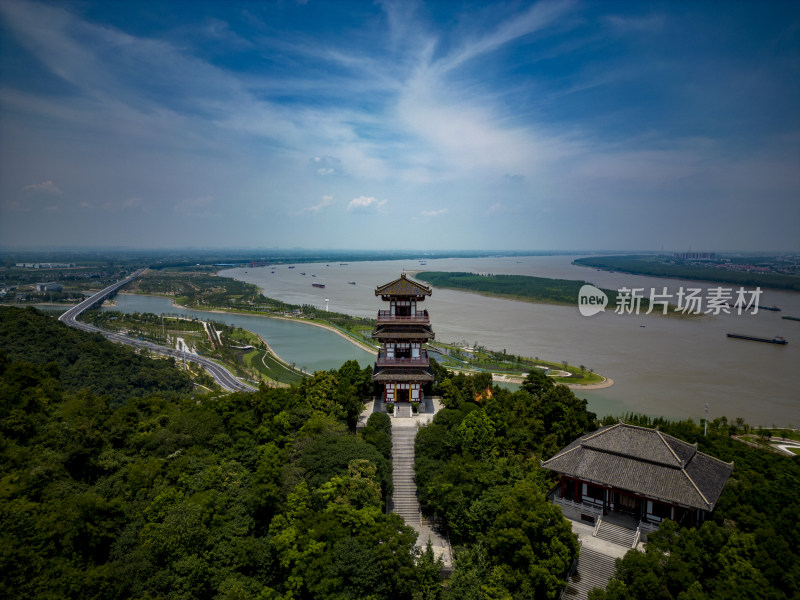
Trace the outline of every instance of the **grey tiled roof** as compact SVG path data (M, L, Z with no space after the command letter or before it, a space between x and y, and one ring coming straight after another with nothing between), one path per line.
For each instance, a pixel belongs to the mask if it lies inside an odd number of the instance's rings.
M567 476L609 487L621 489L646 497L688 507L712 511L733 469L733 463L726 463L701 452L694 446L656 430L621 423L603 428L576 440L549 460L541 462L543 467Z
M380 340L407 339L414 339L425 340L434 338L435 335L430 325L416 324L394 324L390 325L378 324L373 331L372 337Z
M434 381L434 375L431 367L375 367L372 376L373 381L384 383L399 382L417 382L424 383Z
M411 296L415 297L430 296L432 292L430 287L411 279L407 278L406 274L402 273L400 278L376 288L375 293L376 296L382 295L387 296Z

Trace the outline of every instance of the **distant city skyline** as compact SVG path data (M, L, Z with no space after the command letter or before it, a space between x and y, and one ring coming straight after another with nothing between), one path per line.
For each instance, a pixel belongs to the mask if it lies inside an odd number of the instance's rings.
M0 0L0 244L5 247L110 246L133 248L304 248L311 249L532 250L799 251L800 243L800 4L793 2L402 2L83 2L79 3Z

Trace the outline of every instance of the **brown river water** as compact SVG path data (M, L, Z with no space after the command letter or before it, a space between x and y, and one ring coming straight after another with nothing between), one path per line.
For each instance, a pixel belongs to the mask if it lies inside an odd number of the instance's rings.
M494 350L585 366L614 380L615 385L607 389L576 391L599 414L620 414L627 411L700 421L708 402L710 419L725 415L730 421L740 416L752 425L800 427L800 389L796 378L800 370L800 322L781 319L785 315L800 317L800 294L764 289L759 302L761 306L780 306L781 312L759 310L757 314L724 314L691 318L669 318L658 315L615 314L613 305L595 316L585 317L579 313L577 298L574 306L559 306L507 300L458 291L434 288L433 295L425 301L438 341L476 343ZM294 304L310 304L323 308L328 297L330 310L374 318L382 302L373 294L376 286L393 280L403 271L467 271L481 273L514 274L588 281L602 289L655 288L659 293L665 285L675 304L679 288L701 288L703 297L719 284L612 273L571 265L576 255L427 260L423 266L417 260L298 264L292 270L286 266L229 269L220 274L260 286L266 296ZM727 338L729 332L769 338L780 334L789 342L786 346ZM326 285L324 289L312 287L312 282Z

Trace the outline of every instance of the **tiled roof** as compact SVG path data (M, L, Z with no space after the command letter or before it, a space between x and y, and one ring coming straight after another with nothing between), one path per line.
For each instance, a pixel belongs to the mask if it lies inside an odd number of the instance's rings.
M543 467L567 476L609 487L626 490L647 497L682 506L712 511L733 469L733 463L726 463L698 451L695 446L656 430L619 423L579 438L549 460L541 462Z
M424 296L430 296L432 292L431 288L417 281L407 278L406 274L402 272L401 277L389 283L377 287L375 291L376 296L382 295L389 296L413 296L417 297Z
M374 338L390 340L397 339L415 339L426 340L436 337L430 325L415 324L403 325L388 325L378 324L373 331L372 336Z
M432 382L434 379L433 371L428 367L417 368L405 367L375 367L372 376L373 381L386 383L397 382Z

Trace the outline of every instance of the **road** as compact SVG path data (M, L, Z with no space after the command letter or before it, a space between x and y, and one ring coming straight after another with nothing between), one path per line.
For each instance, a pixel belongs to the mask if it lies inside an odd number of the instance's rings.
M223 389L230 391L238 391L255 392L257 389L239 380L229 371L208 358L194 354L182 352L143 340L133 339L117 333L107 331L92 325L76 320L84 311L100 303L139 276L147 269L140 269L128 277L105 288L68 310L59 317L59 321L71 327L85 331L99 333L111 341L139 348L145 348L151 352L182 359L202 366Z

